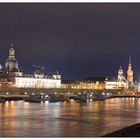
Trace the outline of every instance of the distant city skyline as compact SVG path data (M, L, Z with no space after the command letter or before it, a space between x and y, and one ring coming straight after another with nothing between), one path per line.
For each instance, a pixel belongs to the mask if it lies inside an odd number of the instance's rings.
M31 65L40 65L45 67L45 73L49 73L56 70L60 72L62 76L62 79L82 79L89 76L93 77L112 76L117 77L117 71L121 65L123 69L126 77L129 61L129 56L132 56L132 67L134 71L134 80L139 80L140 76L140 64L139 60L140 44L139 38L140 34L140 18L138 13L140 12L140 4L126 3L109 4L97 3L67 3L51 4L47 3L39 4L6 4L0 3L0 52L0 64L4 65L5 62L8 57L8 51L12 43L16 51L16 57L20 66L22 66L24 73L31 73L35 70Z

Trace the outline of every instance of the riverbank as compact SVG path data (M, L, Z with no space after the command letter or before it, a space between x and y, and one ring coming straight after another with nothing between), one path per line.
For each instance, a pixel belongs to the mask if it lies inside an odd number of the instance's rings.
M130 95L121 95L117 96L119 95L115 96L114 95L112 96L103 96L101 93L100 95L96 94L97 95L93 95L95 96L91 98L93 102L94 101L105 100L115 98L140 98L140 96ZM1 95L0 93L0 102L9 101L14 100L12 101L20 100L24 100L30 97L29 95L13 95L15 94L11 95L7 94L8 95ZM72 99L79 102L86 102L90 101L90 99L86 97L87 98L83 98L79 99L81 98L78 99L78 97L75 93L75 95L72 95L68 94L70 95L65 94L57 93L57 95L53 96L52 97L58 97L56 98L61 97L59 98L63 97L67 99ZM36 96L41 94L37 94L35 95L34 96L34 97L38 97L38 100L40 96ZM40 102L42 100L41 98ZM51 95L49 96L51 97Z
M119 130L103 136L101 137L139 137L140 135L140 123L136 124L135 124L125 128Z

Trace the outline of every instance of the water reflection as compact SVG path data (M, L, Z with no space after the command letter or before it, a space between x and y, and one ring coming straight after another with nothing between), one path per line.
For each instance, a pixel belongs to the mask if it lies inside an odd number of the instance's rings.
M1 127L0 136L3 137L3 136L10 137L16 136L19 137L56 137L69 136L67 137L74 136L74 137L81 136L92 137L97 136L101 136L105 134L130 125L136 123L140 121L140 99L134 98L115 98L113 99L108 99L103 101L99 101L89 102L82 104L73 101L69 103L65 102L47 103L31 103L20 101L13 102L13 101L2 103L0 103L0 129Z

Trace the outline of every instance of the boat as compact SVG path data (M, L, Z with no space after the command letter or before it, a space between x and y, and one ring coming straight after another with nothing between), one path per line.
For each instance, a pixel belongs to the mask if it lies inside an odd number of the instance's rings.
M77 100L75 101L80 102L87 102L87 98L88 100L87 95L88 94L80 94L77 96Z
M0 97L0 102L4 102L6 100L4 98Z
M49 97L49 101L50 103L53 102L63 102L68 100L63 96L62 95L56 96L53 95Z
M39 103L43 102L48 101L48 97L47 99L48 95L46 98L46 96L36 95L31 95L23 100L26 102Z

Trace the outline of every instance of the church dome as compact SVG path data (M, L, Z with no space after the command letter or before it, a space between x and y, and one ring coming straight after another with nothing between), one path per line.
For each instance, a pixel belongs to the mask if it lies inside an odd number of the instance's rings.
M17 72L18 70L18 63L16 59L15 60L11 60L8 58L5 64L5 69L7 69L9 71Z
M14 48L10 48L9 53L9 58L6 60L5 65L5 69L8 71L14 72L18 72L19 70L18 63L16 59L15 58L15 52Z
M121 66L120 67L118 72L120 73L123 73L123 70Z

